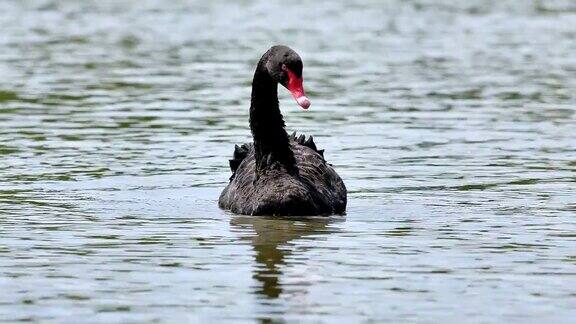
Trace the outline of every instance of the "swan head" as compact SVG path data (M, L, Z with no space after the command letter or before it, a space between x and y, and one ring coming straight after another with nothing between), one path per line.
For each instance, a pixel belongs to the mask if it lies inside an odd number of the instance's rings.
M280 45L275 45L268 52L268 58L265 65L266 69L273 80L280 84L290 91L291 94L298 104L304 109L309 109L311 102L305 94L303 83L303 64L299 55L293 50L286 46Z

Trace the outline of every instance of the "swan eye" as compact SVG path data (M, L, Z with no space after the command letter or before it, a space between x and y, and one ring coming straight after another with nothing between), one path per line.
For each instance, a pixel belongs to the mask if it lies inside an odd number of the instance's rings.
M283 71L287 70L287 68L285 64L282 64L281 66L282 70L285 70Z

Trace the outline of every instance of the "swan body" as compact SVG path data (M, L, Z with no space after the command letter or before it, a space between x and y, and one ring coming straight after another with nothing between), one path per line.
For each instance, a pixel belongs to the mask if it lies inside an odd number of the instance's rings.
M306 110L311 105L304 93L302 85L302 63L297 53L285 46L274 46L264 54L257 66L252 87L252 97L250 111L250 124L254 142L236 146L233 158L229 163L233 173L227 186L220 195L219 207L238 214L253 215L297 215L301 216L318 215L345 214L347 199L347 190L342 180L330 165L325 161L322 150L317 149L312 137L307 138L303 135L296 137L295 133L288 137L284 127L284 122L278 106L277 85L280 84L288 88L299 105Z

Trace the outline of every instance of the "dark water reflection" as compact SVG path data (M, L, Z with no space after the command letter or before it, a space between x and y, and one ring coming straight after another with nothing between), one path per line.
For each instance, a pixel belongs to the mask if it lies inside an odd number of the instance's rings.
M306 239L307 236L314 236L314 239L322 239L322 237L336 231L326 228L330 223L338 220L335 218L299 218L271 219L259 217L255 217L238 216L232 218L231 222L232 228L245 229L247 226L254 234L241 239L248 242L253 246L255 253L255 265L253 278L261 284L256 291L256 293L268 298L277 298L283 293L282 282L282 267L286 264L285 259L289 257L295 252L304 253L307 248L301 250L293 251L289 246L293 240ZM338 221L344 221L339 218Z
M576 305L576 40L576 8L573 0L437 1L433 0L299 1L24 0L0 2L0 320L79 323L266 321L309 322L572 322ZM234 216L217 209L217 196L229 178L228 161L235 144L249 141L248 106L253 66L263 51L276 42L293 46L304 59L305 84L313 106L307 112L298 109L286 91L278 91L288 130L311 134L349 187L349 206L345 219L277 220Z

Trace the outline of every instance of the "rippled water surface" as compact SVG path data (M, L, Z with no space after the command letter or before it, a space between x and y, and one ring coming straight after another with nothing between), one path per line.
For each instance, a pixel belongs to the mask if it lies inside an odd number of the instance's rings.
M571 1L279 1L4 1L0 2L0 292L0 321L117 322L222 320L247 321L314 321L357 320L431 322L569 322L576 314L576 5ZM349 188L349 207L346 217L280 220L232 215L217 209L217 199L230 174L227 166L234 144L250 141L247 119L252 72L262 52L275 43L289 44L301 54L312 109L303 112L282 89L281 102L289 130L313 135Z

